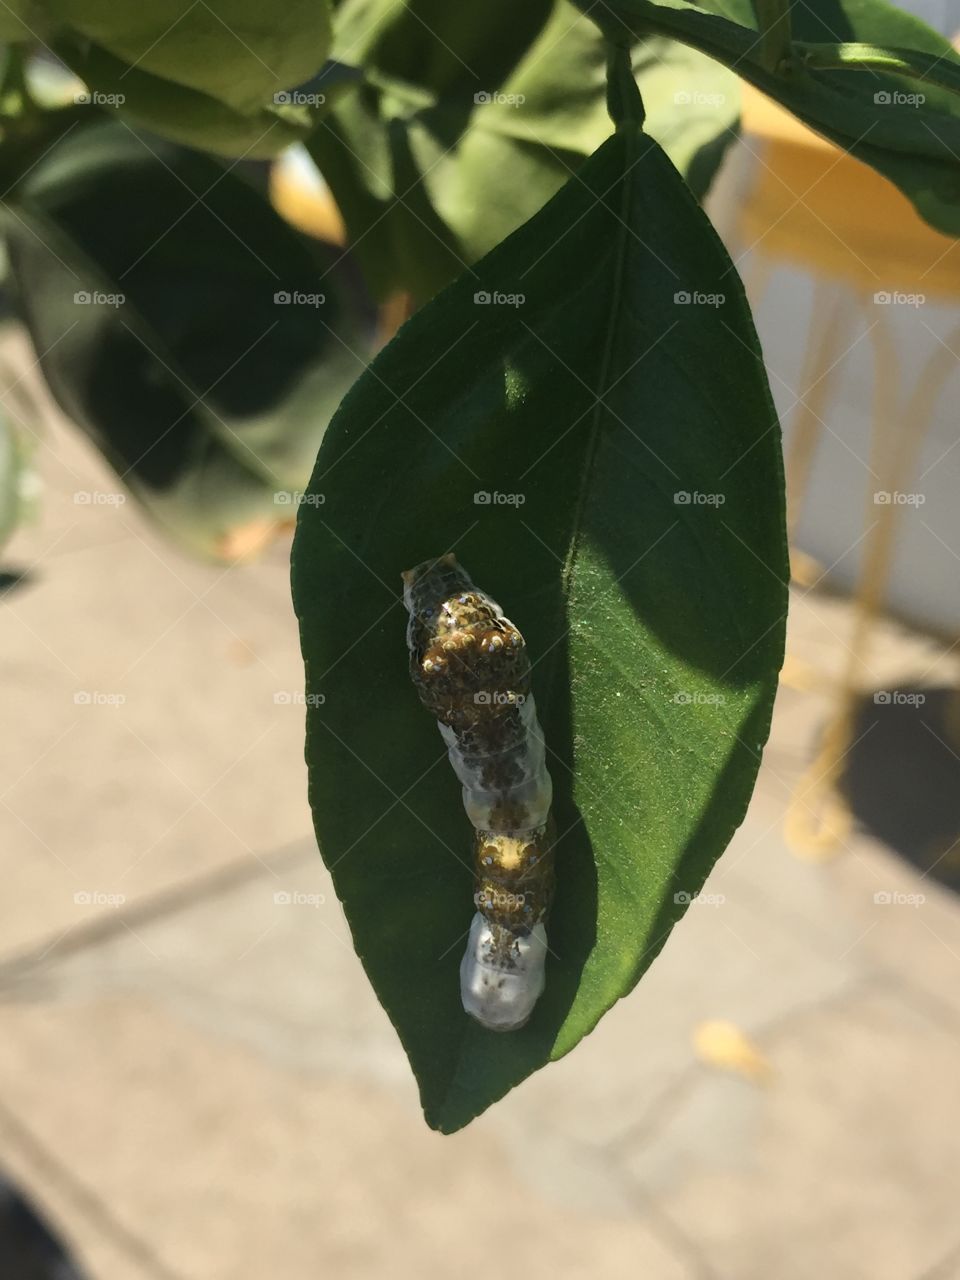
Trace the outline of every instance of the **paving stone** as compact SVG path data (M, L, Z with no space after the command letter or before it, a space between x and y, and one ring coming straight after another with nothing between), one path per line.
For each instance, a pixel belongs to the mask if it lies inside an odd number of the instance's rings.
M0 1087L10 1106L28 1118L33 1135L103 1199L125 1231L147 1234L164 1268L183 1280L262 1280L263 1275L302 1276L331 1273L340 1277L474 1275L482 1251L509 1247L509 1270L536 1280L578 1280L588 1273L630 1280L642 1273L663 1280L687 1280L697 1273L648 1222L591 1210L572 1212L546 1201L516 1176L497 1144L476 1130L445 1139L429 1132L413 1109L376 1087L343 1076L319 1080L273 1067L244 1049L229 1045L139 1000L121 997L59 1006L6 1008L0 1040Z
M8 990L12 998L41 1000L62 1005L128 996L154 1004L213 1038L244 1045L279 1068L354 1077L359 1074L376 1083L388 1083L400 1091L413 1116L419 1113L416 1089L396 1034L366 980L330 879L311 840L281 859L268 859L257 876L195 902L183 901L172 911L128 925L117 922L111 936L60 960L56 956L24 974Z
M10 721L17 725L0 802L0 874L18 886L0 909L0 956L40 946L110 910L120 897L128 903L230 862L255 859L257 850L304 838L310 831L303 759L303 676L282 548L265 564L227 569L193 564L168 549L131 509L111 509L123 532L116 543L44 556L28 583L6 596L4 671ZM45 511L67 501L54 493Z
M808 1280L813 1274L853 1280L900 1280L921 1275L955 1248L960 1235L955 1208L960 1188L960 1134L955 1123L958 1037L909 1001L889 992L868 990L789 1019L761 1043L776 1073L765 1090L727 1083L721 1088L704 1071L690 1077L686 1090L663 1117L659 1130L639 1131L624 1164L640 1189L656 1190L659 1207L693 1241L722 1280ZM728 1107L735 1088L751 1103L732 1132Z
M650 1113L694 1059L691 1036L698 1023L711 1017L731 1020L749 1034L775 1018L837 994L862 978L863 966L857 955L843 956L815 946L811 940L785 929L776 904L769 910L745 880L730 881L719 865L667 942L660 956L630 996L619 1002L575 1052L528 1081L499 1105L505 1132L514 1134L517 1145L536 1144L538 1135L559 1129L578 1143L608 1145ZM749 817L737 839L767 846L772 857L775 838L764 831L756 832Z

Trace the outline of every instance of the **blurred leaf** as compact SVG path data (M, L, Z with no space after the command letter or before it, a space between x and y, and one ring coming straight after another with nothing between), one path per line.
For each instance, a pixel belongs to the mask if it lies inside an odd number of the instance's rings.
M5 416L0 416L0 548L8 541L23 516L26 496L25 492L26 482L30 474L27 461L26 450L20 433L13 427Z
M948 234L960 234L960 97L944 88L874 70L807 70L800 61L776 74L762 65L751 0L704 0L703 4L655 3L651 0L609 0L603 14L618 17L638 36L652 31L684 41L730 66L817 131L897 184L931 225ZM960 60L947 41L920 20L880 0L813 0L791 7L794 39L807 42L849 41L906 48L931 54L960 70ZM895 91L906 97L908 89L922 94L925 101L915 105L894 98Z
M202 93L245 114L256 114L272 100L272 94L300 84L316 73L328 55L331 38L330 11L326 0L288 0L282 5L265 8L261 0L217 0L216 6L194 0L152 0L147 4L117 4L115 0L44 0L44 8L68 31L145 74Z
M226 558L293 512L287 492L303 487L329 416L365 362L370 343L341 277L276 215L259 192L205 156L139 138L123 127L106 125L69 138L25 179L5 220L14 278L44 373L61 407L94 441L132 492L178 541L198 552ZM319 304L275 301L275 294L325 296Z
M137 6L116 4L114 0L43 0L30 6L4 7L0 24L5 40L38 40L51 49L85 81L92 92L133 122L174 140L229 155L270 156L308 132L318 111L306 104L278 105L275 96L310 81L323 67L332 41L328 0L295 0L269 12L256 0L221 0L216 7L194 0L156 0ZM313 85L311 93L325 92Z
M497 244L542 206L610 132L605 102L605 49L598 29L565 1L525 9L526 27L508 22L509 41L500 36L491 44L488 29L478 23L463 33L456 22L463 10L449 10L432 48L423 25L401 6L365 1L337 10L337 57L363 56L366 80L321 121L308 145L343 212L358 257L378 294L407 289L418 299L427 298ZM647 102L651 135L661 138L683 174L697 162L697 186L705 191L737 115L737 78L700 54L662 39L643 46L637 56L637 74ZM676 110L672 99L679 85L697 86L702 96L694 106ZM704 109L706 96L720 100Z
M783 645L787 572L778 427L742 286L706 218L658 144L624 125L534 218L413 317L349 392L322 445L309 492L324 504L300 508L292 579L307 672L310 797L320 847L347 913L358 954L411 1059L429 1124L448 1132L461 1127L537 1068L569 1051L646 970L744 815L768 727ZM547 988L526 1028L506 1036L482 1030L460 1008L458 967L473 908L469 825L439 736L408 681L399 572L450 548L523 630L533 659L533 686L546 734L558 829L558 893L550 919ZM477 304L477 289L502 300Z
M45 28L46 17L38 11L32 0L9 0L0 7L0 39L4 42L27 42L42 38L38 27Z
M202 92L177 85L126 64L95 46L81 45L61 38L57 43L57 52L96 95L87 111L99 104L116 111L137 126L146 128L170 140L220 154L254 159L273 156L288 145L303 140L311 130L314 116L308 108L266 102L260 109L246 113Z

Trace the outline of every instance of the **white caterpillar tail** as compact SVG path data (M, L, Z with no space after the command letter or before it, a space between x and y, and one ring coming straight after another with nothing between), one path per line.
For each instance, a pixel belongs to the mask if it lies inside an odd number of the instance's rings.
M410 614L407 632L411 676L423 705L436 717L454 769L461 782L464 806L475 831L474 852L476 910L460 970L462 1003L466 1011L489 1030L514 1031L526 1023L544 986L547 945L545 924L553 889L552 783L545 765L544 741L530 688L530 663L522 636L494 601L476 587L452 554L425 562L404 573L404 602Z

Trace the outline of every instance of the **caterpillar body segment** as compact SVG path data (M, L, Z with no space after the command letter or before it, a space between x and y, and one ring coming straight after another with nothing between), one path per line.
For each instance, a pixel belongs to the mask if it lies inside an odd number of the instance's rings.
M510 1031L525 1025L545 984L546 924L554 881L552 785L545 761L545 745L530 687L530 660L521 634L492 598L478 588L452 554L425 562L403 574L410 673L422 703L437 720L452 765L461 784L464 807L474 829L475 913L460 971L462 1001L466 1011L489 1030Z

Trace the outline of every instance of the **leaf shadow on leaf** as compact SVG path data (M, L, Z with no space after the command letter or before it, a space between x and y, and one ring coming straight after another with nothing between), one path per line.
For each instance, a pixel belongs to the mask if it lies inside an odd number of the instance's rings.
M416 123L422 126L440 148L444 150L452 150L460 141L469 128L476 123L477 106L471 101L457 101L448 103L444 103L442 107L430 106L413 114L409 123Z

